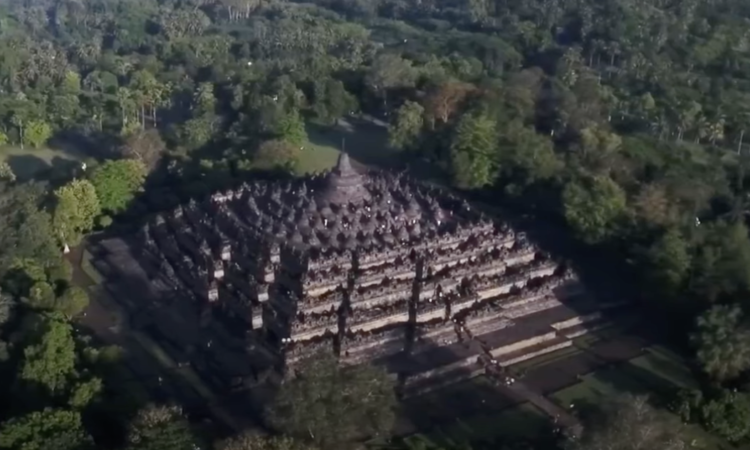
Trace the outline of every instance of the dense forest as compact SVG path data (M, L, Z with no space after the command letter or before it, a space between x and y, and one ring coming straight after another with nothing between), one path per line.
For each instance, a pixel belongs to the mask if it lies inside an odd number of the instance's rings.
M620 268L647 320L664 323L703 373L704 389L679 393L674 408L683 416L736 443L750 437L750 330L746 316L750 286L750 241L747 227L750 100L750 3L740 0L317 0L306 3L277 0L0 0L0 144L33 154L42 147L72 149L88 157L81 167L53 170L42 179L20 179L7 162L0 165L0 399L0 448L16 450L77 449L184 450L208 445L176 406L149 405L128 393L118 376L119 348L99 346L74 320L88 305L88 292L73 284L70 264L62 258L62 248L79 244L89 232L125 228L144 215L262 172L289 173L309 146L306 125L333 126L342 119L367 117L388 122L388 151L398 163L429 166L441 180L482 200L563 228L581 249ZM352 448L355 435L384 433L392 400L384 375L371 367L352 375L332 362L318 363L319 385L351 383L350 401L374 379L379 387L374 404L354 408L330 388L327 397L307 395L315 377L293 380L275 406L277 412L296 404L295 414L270 415L268 428L286 435L245 434L217 444L222 449ZM660 423L638 398L613 406L612 419L573 445L582 448L631 448L626 439L641 427ZM674 438L666 425L641 447L673 448ZM374 416L379 418L370 430L355 430ZM325 430L313 436L310 425Z

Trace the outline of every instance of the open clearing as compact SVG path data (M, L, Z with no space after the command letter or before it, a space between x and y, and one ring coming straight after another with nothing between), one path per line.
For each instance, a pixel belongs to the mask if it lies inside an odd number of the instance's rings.
M7 145L0 147L0 160L8 163L18 179L22 181L43 177L45 173L58 170L66 171L77 165L77 163L84 156L73 154L68 151L53 149L45 147L41 148L35 148L27 147L23 148L16 146Z
M396 153L387 146L387 132L385 127L373 120L363 120L351 118L346 120L340 120L338 124L333 126L324 126L313 123L307 123L308 143L301 152L296 167L296 173L303 174L320 172L334 167L342 148L349 154L355 165L384 167L394 165Z

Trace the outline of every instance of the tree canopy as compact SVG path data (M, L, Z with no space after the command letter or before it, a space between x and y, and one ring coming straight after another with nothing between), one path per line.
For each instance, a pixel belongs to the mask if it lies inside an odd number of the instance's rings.
M308 358L295 368L295 374L285 381L269 412L269 417L274 425L288 434L324 447L338 446L365 436L374 436L389 431L394 417L394 409L396 401L393 382L384 370L367 365L342 366L330 354L319 354Z

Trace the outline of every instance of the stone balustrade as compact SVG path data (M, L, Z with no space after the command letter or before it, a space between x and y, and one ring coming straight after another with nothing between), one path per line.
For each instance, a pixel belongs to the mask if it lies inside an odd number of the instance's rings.
M351 354L368 349L386 342L395 341L403 343L406 337L406 326L397 326L395 327L377 329L367 332L361 332L355 333L350 330L345 335L341 345L341 350Z
M306 294L297 304L299 310L306 313L317 313L329 310L332 308L337 308L345 298L345 293L342 286L338 285L338 289L329 290L316 296Z
M422 288L419 295L419 299L423 300L437 296L439 293L443 293L443 295L447 295L456 291L460 287L460 283L453 279L446 279L448 280L433 281L425 283Z
M551 297L543 300L540 300L526 304L515 306L511 308L503 309L502 316L512 319L518 318L562 305L562 303L557 298Z
M437 254L429 258L431 268L433 272L437 272L445 268L466 263L469 260L497 250L503 250L508 251L514 246L515 240L500 240L496 241L490 241L489 243L479 244L476 247L464 250L461 250L457 247L452 247L446 250L441 254ZM497 259L504 259L502 253Z
M347 325L349 325L353 328L358 325L387 317L404 312L408 312L408 300L400 300L393 303L381 305L371 308L353 309L351 315L347 319Z
M361 288L370 286L381 282L383 278L387 277L393 280L413 280L416 276L416 271L414 267L410 267L406 267L394 268L394 270L382 273L371 273L359 275L356 279L355 284L355 288Z
M303 296L314 297L321 296L325 294L343 289L343 284L339 283L333 283L328 285L324 285L311 289L303 289Z
M403 310L405 311L382 317L378 319L353 325L350 328L352 332L364 332L397 324L402 324L408 322L409 318L408 310Z
M338 315L336 311L330 311L326 313L306 315L302 314L292 321L291 332L291 338L297 341L303 341L325 334L326 332L337 333L338 329Z
M393 279L386 278L377 284L372 284L365 286L361 286L353 290L353 291L350 295L350 301L352 304L361 302L367 299L374 299L392 294L399 294L405 291L411 292L413 285L413 280Z

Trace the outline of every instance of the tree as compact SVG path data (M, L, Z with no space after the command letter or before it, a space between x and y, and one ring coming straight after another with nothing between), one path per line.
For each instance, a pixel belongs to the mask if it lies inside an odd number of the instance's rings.
M494 179L497 163L497 133L495 121L481 113L465 114L458 123L453 135L450 148L451 165L453 172L453 181L456 186L465 189L473 189L482 187L491 183Z
M424 102L425 116L428 123L434 128L435 122L439 121L444 124L450 121L450 120L460 108L466 99L476 89L471 84L454 81L450 81L441 84L431 89L426 97Z
M341 81L328 78L324 81L317 81L314 85L314 102L313 109L317 117L324 122L331 124L335 123L337 119L354 110L358 109L357 99L348 92Z
M51 318L44 321L45 330L38 343L29 346L25 349L20 378L24 381L43 388L53 395L58 395L70 386L71 381L76 377L76 364L75 343L73 338L71 325L55 318Z
M644 270L649 280L658 292L668 296L672 296L678 293L686 280L691 266L691 257L687 243L679 231L673 228L669 230L656 240L645 253Z
M271 422L289 435L312 441L321 448L327 448L367 436L388 432L392 424L396 402L393 383L383 369L367 365L341 366L331 354L314 355L299 364L293 376L284 382L276 399L269 412Z
M29 183L11 186L6 186L0 183L0 250L0 271L7 269L13 262L19 259L30 259L45 263L59 259L59 251L55 242L50 215L38 206L42 199L43 191L40 185Z
M582 161L593 170L603 173L608 173L614 163L614 157L619 150L622 144L622 139L616 134L610 132L599 126L591 126L580 131L580 146L582 154Z
M697 351L696 356L704 371L717 380L722 381L728 380L737 376L743 371L750 367L750 332L741 325L742 310L736 305L716 305L698 317L696 322L697 330L691 335L691 339Z
M88 307L89 303L89 298L88 294L84 289L77 286L70 286L65 291L56 301L55 304L54 309L62 314L69 319L75 317Z
M24 416L14 418L0 426L0 448L11 450L83 450L93 448L92 441L83 428L80 416L77 412L48 408L41 411L33 412Z
M90 181L76 179L55 191L57 203L55 209L53 220L55 230L62 241L69 243L77 243L80 239L82 234L87 232L93 228L95 219L101 212L101 206L94 186Z
M581 182L573 181L567 184L563 192L563 202L565 218L581 239L590 244L600 243L613 234L618 221L626 213L626 197L622 189L612 180L608 177L602 176L596 176L585 179Z
M301 442L286 436L264 436L251 432L246 432L221 442L216 445L216 450L311 450L313 448Z
M102 210L113 213L119 213L126 209L137 193L142 188L146 175L146 167L142 161L130 159L110 160L95 168L91 175L90 180L94 187Z
M677 209L667 193L664 187L657 184L648 184L641 187L633 202L633 206L637 217L643 221L647 226L663 227L675 223L677 219Z
M203 116L196 117L185 122L181 129L181 139L183 143L191 149L197 149L202 147L209 143L213 137L217 121L217 117L212 114L207 114Z
M416 144L423 126L423 120L424 108L416 102L406 101L397 111L394 122L389 125L388 132L389 145L400 150L411 148Z
M524 126L518 119L506 124L505 129L501 131L501 137L499 145L499 163L501 171L505 177L511 180L519 180L524 184L531 184L535 182L552 178L562 170L562 164L555 153L552 141L545 136L539 134L531 128Z
M702 228L702 241L695 258L694 271L692 286L695 292L711 301L716 301L721 295L733 295L747 290L750 286L750 242L747 229L743 223L739 222L732 223L716 222Z
M23 142L35 148L39 148L46 143L52 135L53 129L48 123L41 120L32 120L27 123L23 135Z
M365 83L376 93L382 96L384 107L387 107L387 91L391 89L402 87L409 87L413 86L416 80L417 72L412 66L411 61L405 60L399 55L388 53L384 53L377 56L372 65L365 76Z
M55 297L54 289L50 284L45 281L37 281L31 288L29 292L27 303L33 308L45 310L49 310L54 307Z
M138 412L131 424L128 436L127 450L182 450L195 448L197 442L187 421L183 416L180 409L176 407L149 405Z
M253 159L253 167L263 170L272 170L277 169L292 170L297 160L299 153L299 147L295 145L279 139L265 142L261 144L255 153Z
M586 424L582 438L568 443L571 450L599 450L605 448L611 450L638 450L647 449L682 450L685 445L682 438L679 425L650 406L646 397L640 396L625 395L617 398L604 405L601 411L594 417L598 420Z
M82 382L81 382L74 386L69 401L69 405L76 410L81 410L90 404L100 393L103 387L102 380L99 378L93 378Z
M300 146L304 145L307 141L308 138L304 122L297 110L292 110L282 116L278 122L275 125L273 132L279 139L293 145Z
M32 258L15 258L9 265L5 267L6 271L3 276L2 281L2 285L6 292L17 297L28 297L33 286L37 284L46 282L46 275L42 262Z
M750 434L750 397L745 393L739 393L726 390L721 390L719 393L703 403L700 408L701 422L708 430L732 442L738 442L742 440Z
M0 328L10 320L16 307L16 303L12 297L4 292L0 291Z
M128 158L139 160L149 172L155 168L162 157L166 149L166 145L161 138L158 130L154 129L149 129L145 130L140 130L127 136L121 150L123 155Z
M0 181L4 181L13 182L17 180L15 174L10 166L7 162L3 161L4 162L0 162Z

